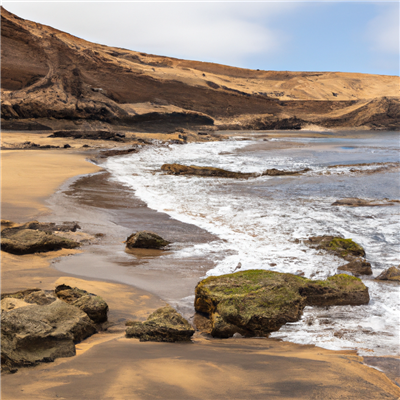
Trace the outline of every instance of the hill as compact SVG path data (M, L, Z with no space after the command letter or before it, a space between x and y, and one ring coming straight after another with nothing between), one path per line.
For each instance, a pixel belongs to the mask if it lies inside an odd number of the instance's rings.
M216 130L221 129L297 129L311 125L332 128L400 129L399 77L337 72L299 72L254 70L237 68L216 64L158 56L92 43L53 28L20 18L1 8L2 63L1 67L2 117L2 129L119 129L140 132L172 132L179 128Z

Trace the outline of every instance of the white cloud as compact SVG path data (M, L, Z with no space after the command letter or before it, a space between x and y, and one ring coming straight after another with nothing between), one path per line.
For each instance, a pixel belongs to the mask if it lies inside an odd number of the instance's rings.
M399 37L400 33L399 28L399 5L395 6L383 7L375 18L369 22L368 28L367 37L371 45L371 49L380 53L395 54L393 55L399 54L399 46L400 48Z
M302 5L298 3L280 3L276 2L262 3L202 2L174 2L84 3L63 3L51 2L19 3L3 1L4 7L22 17L44 23L91 41L118 47L122 47L149 53L230 64L240 65L247 57L259 54L272 55L286 44L290 37L281 30L269 28L269 22L280 15L294 11Z

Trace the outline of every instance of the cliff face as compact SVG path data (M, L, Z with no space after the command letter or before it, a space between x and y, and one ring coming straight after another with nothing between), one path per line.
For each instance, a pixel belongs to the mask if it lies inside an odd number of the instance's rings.
M399 77L361 74L259 71L243 69L214 64L168 58L91 43L44 25L21 19L2 8L1 13L2 56L1 77L2 101L2 123L4 130L22 126L76 129L77 125L83 127L116 127L139 131L166 131L177 127L219 129L297 129L310 124L336 128L361 127L376 129L398 129L400 125Z

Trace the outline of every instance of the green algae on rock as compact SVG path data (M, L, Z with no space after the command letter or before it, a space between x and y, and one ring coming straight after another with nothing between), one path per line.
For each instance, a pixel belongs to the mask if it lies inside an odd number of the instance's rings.
M152 313L145 322L133 321L127 321L126 337L131 338L138 338L142 341L171 342L182 341L189 341L194 332L193 327L174 309L168 305L161 308Z
M358 278L345 274L336 275L325 280L313 281L296 275L265 270L249 270L205 279L198 284L195 290L195 311L209 315L212 327L211 336L224 338L232 336L235 332L247 336L265 336L269 333L277 330L287 322L294 322L299 320L306 305L328 306L335 305L355 305L368 304L369 300L368 288Z
M400 282L400 268L394 266L392 267L391 267L382 272L382 273L374 279L378 280L382 280L391 281Z
M340 237L328 236L318 236L314 237L310 237L305 243L307 245L318 249L322 249L327 251L337 256L345 259L351 261L355 257L365 257L365 250L358 244L351 239L345 239Z

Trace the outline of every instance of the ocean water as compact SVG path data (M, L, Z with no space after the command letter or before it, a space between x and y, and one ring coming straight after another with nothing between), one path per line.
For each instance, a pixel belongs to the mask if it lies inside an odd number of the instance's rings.
M195 255L211 261L214 267L207 272L207 276L226 274L237 270L262 269L293 273L303 273L307 278L320 279L336 274L338 266L345 264L343 260L305 246L301 241L311 236L330 234L353 239L365 248L367 260L372 264L374 277L390 266L399 264L400 223L399 206L364 207L354 208L331 206L335 200L346 197L357 197L371 199L400 199L399 177L397 165L378 164L399 162L399 137L397 133L380 133L366 138L334 138L329 134L321 138L268 139L272 141L294 142L292 147L269 150L266 142L256 136L246 141L233 139L228 141L179 145L148 146L138 153L120 157L109 158L103 165L112 175L112 179L131 187L133 193L147 203L150 208L167 213L175 219L196 225L216 235L220 239L204 244L176 244L171 253L163 257L183 259ZM366 306L306 307L301 321L286 325L270 336L302 344L312 344L331 349L357 349L360 355L399 355L400 331L400 288L394 284L374 281L372 277L362 277L369 290L372 301ZM274 177L262 176L247 180L164 175L159 168L165 163L178 163L187 165L210 166L236 171L261 173L268 168L298 170L308 167L312 170L302 175ZM194 296L180 300L189 303L193 302ZM351 166L365 163L370 165Z

